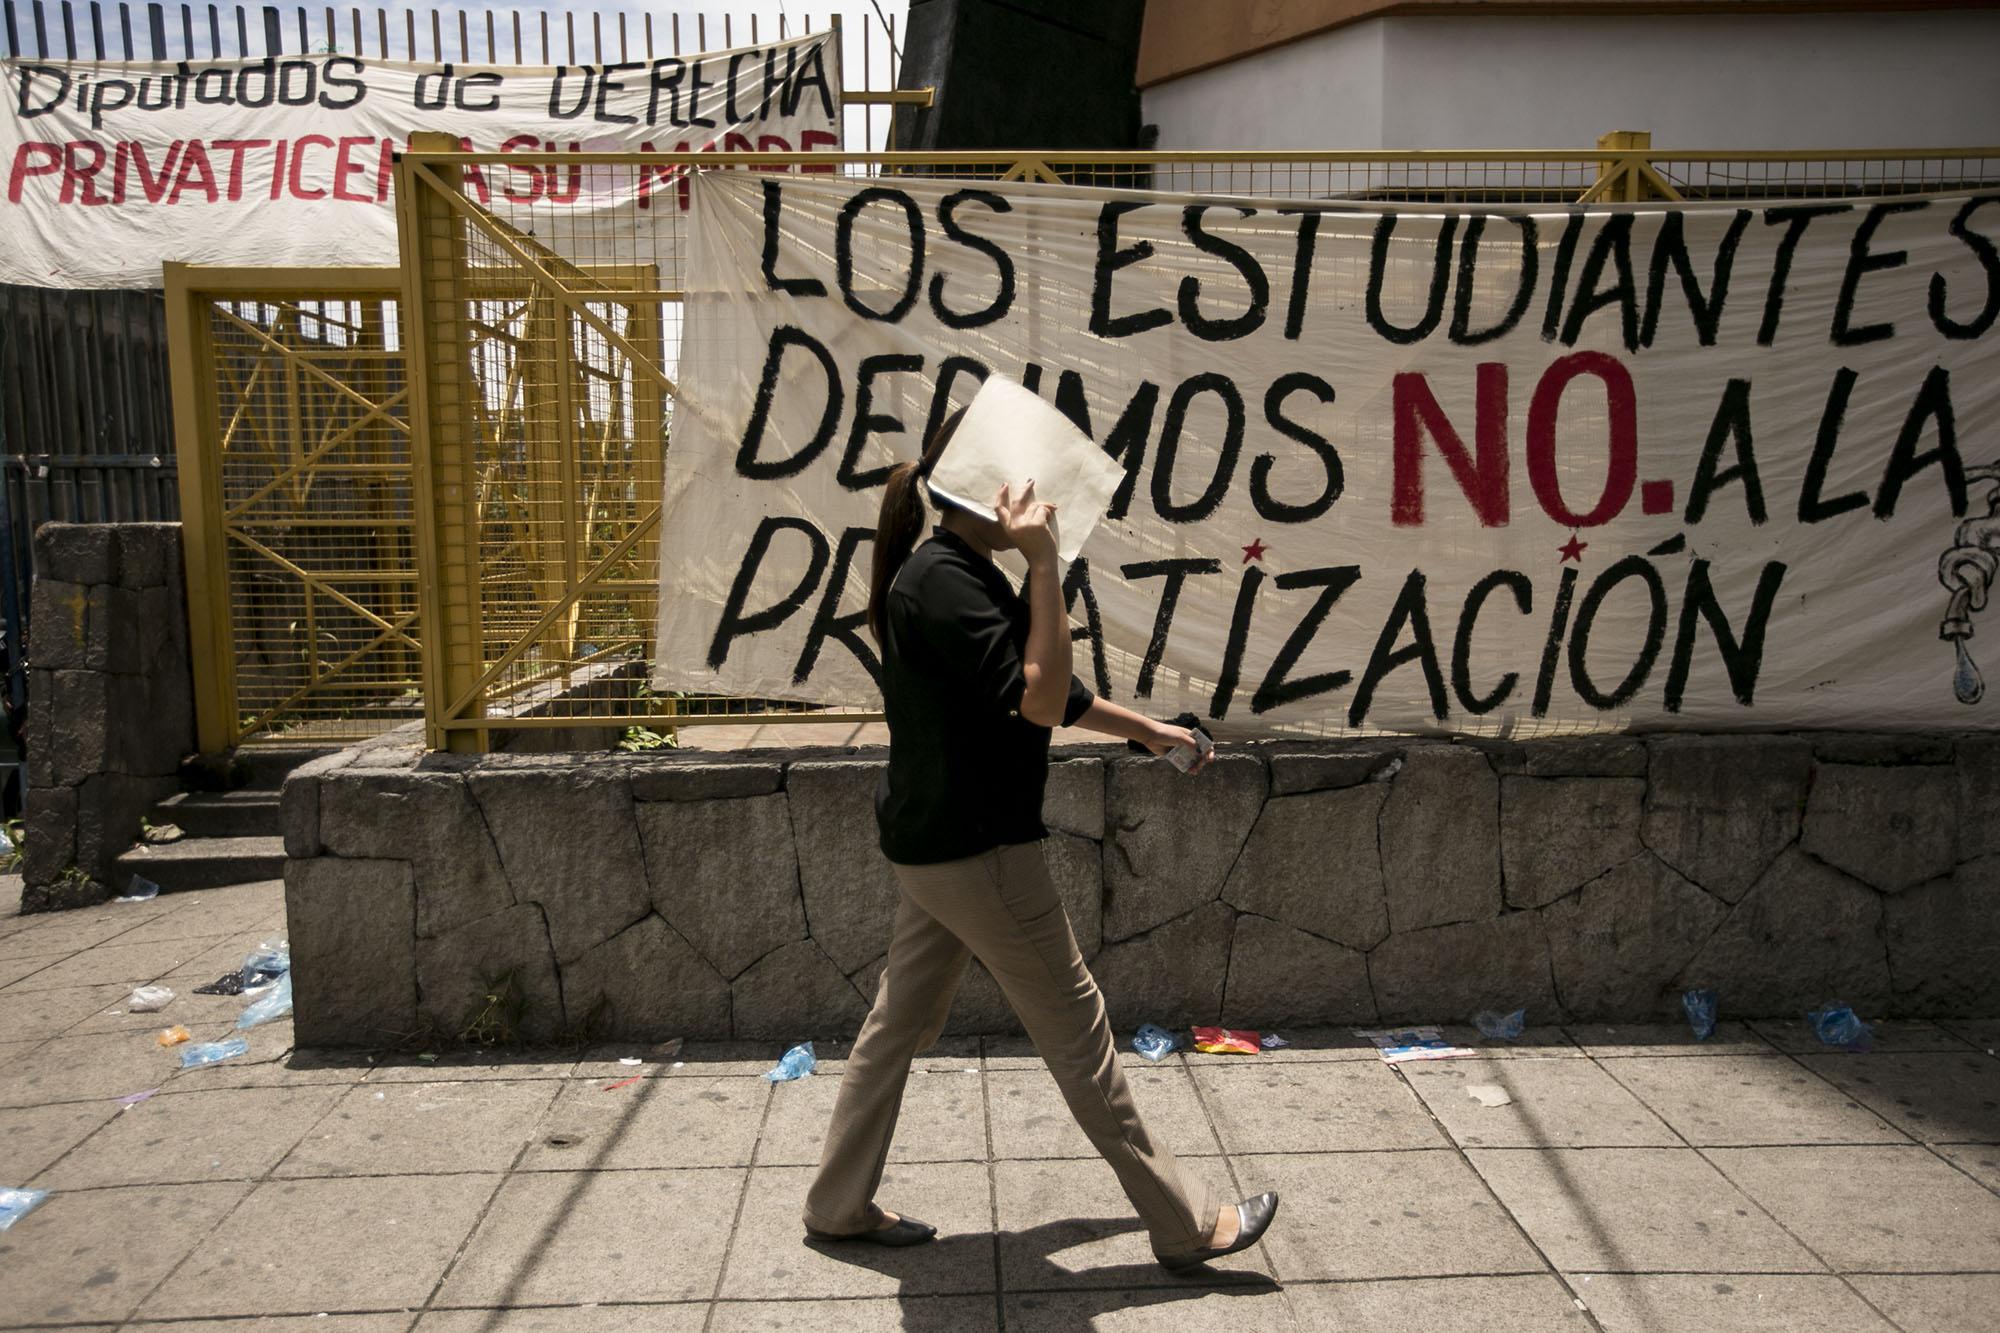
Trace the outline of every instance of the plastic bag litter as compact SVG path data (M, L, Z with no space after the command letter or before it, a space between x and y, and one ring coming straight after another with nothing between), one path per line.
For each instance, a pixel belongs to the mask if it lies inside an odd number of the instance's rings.
M273 936L265 940L246 956L241 972L243 984L246 989L262 984L266 980L273 980L289 971L288 939L281 936Z
M267 993L245 1008L236 1023L237 1030L243 1030L291 1014L293 1010L292 978L287 971L276 982Z
M1836 1000L1830 1000L1821 1008L1810 1012L1805 1016L1821 1043L1850 1050L1864 1050L1870 1043L1873 1029L1856 1015L1852 1008Z
M191 1034L184 1026L176 1024L159 1032L156 1037L156 1043L162 1047L170 1047L184 1043L191 1039Z
M1480 1034L1489 1039L1514 1041L1524 1034L1526 1009L1522 1008L1505 1014L1495 1011L1482 1011L1474 1015L1473 1021Z
M175 993L171 988L160 985L146 985L135 988L128 997L126 1002L128 1010L133 1013L155 1012L163 1008L175 998Z
M23 1188L0 1188L0 1232L6 1231L17 1221L39 1206L49 1196L49 1191Z
M1131 1045L1134 1051L1150 1061L1160 1061L1184 1044L1179 1035L1154 1024L1146 1023L1139 1027L1132 1038Z
M762 1076L765 1080L774 1082L792 1081L812 1074L816 1066L816 1058L811 1041L795 1046L785 1052L776 1065Z
M191 1068L219 1062L245 1054L248 1050L247 1040L239 1036L235 1036L215 1041L191 1045L181 1053L181 1068Z
M1691 989L1683 993L1681 1001L1693 1034L1698 1041L1704 1041L1713 1035L1716 1027L1719 1001L1718 992L1708 989Z
M223 974L214 981L194 988L194 993L212 995L237 995L242 993L243 989L242 973L238 970Z
M1289 1046L1288 1042L1277 1033L1268 1033L1263 1036L1261 1043L1264 1049L1275 1049Z
M146 901L158 896L161 887L156 883L136 874L131 879L127 894L113 899L119 903L130 903Z
M1260 1035L1254 1031L1225 1029L1218 1027L1196 1027L1191 1030L1195 1041L1195 1050L1204 1053L1236 1053L1257 1054L1261 1053Z

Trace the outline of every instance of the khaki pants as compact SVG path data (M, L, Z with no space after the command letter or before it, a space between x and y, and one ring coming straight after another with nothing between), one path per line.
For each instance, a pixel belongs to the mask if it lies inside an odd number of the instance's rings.
M875 1201L912 1057L938 1039L969 958L976 955L995 978L1046 1062L1079 1125L1115 1172L1160 1255L1181 1255L1207 1244L1218 1210L1205 1184L1184 1178L1172 1153L1152 1139L1137 1112L1116 1057L1103 999L1079 952L1038 843L1025 842L946 864L894 867L903 893L877 997L849 1059L804 1217L809 1229L834 1234L859 1232L880 1223Z

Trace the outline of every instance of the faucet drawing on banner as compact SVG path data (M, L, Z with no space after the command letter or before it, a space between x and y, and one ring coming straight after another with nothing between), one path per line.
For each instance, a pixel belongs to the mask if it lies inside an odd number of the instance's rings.
M1971 613L1984 610L2000 564L2000 464L1988 464L1966 469L1967 486L1985 483L1986 514L1970 517L1958 524L1953 545L1939 557L1939 581L1951 592L1947 612L1940 626L1940 638L1953 643L1957 660L1952 684L1958 701L1968 706L1978 703L1984 694L1984 682L1967 644L1975 632Z

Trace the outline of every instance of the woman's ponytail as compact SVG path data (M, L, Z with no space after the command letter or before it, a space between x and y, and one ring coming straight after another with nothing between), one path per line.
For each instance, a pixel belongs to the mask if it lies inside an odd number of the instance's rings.
M879 645L885 641L886 599L896 576L914 548L925 523L925 506L920 489L966 413L961 407L944 420L930 440L920 461L905 461L892 468L885 485L873 550L870 592L867 611L868 624Z

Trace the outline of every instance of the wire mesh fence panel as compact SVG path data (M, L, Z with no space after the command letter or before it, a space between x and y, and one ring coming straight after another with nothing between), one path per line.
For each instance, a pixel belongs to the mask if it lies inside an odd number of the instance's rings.
M398 301L385 291L326 301L275 291L208 300L202 311L211 399L202 406L220 488L214 522L223 546L222 588L194 591L224 598L229 629L229 740L357 740L422 714L406 375L396 330Z

